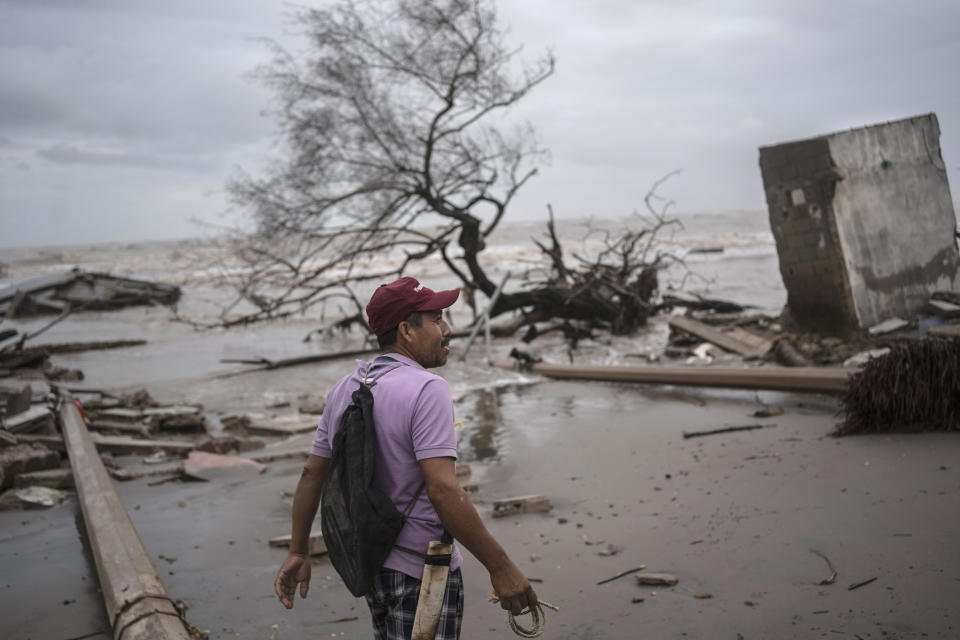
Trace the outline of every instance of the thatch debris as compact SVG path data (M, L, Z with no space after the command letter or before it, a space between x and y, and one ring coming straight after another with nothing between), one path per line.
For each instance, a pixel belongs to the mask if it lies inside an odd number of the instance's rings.
M852 376L843 403L844 422L837 428L836 435L905 430L909 431L930 430L960 430L960 338L928 337L921 340L893 344L888 355L870 360L861 372Z

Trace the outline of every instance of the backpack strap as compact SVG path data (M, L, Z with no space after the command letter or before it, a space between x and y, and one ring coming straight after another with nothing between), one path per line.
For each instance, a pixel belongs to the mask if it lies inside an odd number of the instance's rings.
M393 366L388 368L380 373L374 378L370 379L370 367L365 370L362 377L361 383L368 388L372 388L381 377L401 366L399 363Z

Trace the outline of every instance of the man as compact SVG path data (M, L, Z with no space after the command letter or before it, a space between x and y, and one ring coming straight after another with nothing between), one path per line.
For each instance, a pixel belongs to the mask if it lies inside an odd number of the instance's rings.
M371 388L379 448L375 484L404 512L412 502L410 515L374 584L373 593L367 596L377 640L409 639L417 604L426 551L430 541L440 540L444 528L485 566L502 608L516 614L537 604L537 596L526 578L486 529L474 507L455 477L456 444L452 398L446 380L426 370L446 364L450 331L441 311L455 303L460 289L434 292L408 276L377 288L366 308L371 329L376 333L382 353L369 364L358 361L358 369L340 380L330 391L307 464L298 483L293 506L291 548L275 580L275 591L285 607L292 609L298 584L301 597L306 598L310 577L308 541L332 451L333 435L364 374L377 381ZM463 592L459 549L454 549L436 638L459 638L463 609ZM426 491L415 497L422 484Z

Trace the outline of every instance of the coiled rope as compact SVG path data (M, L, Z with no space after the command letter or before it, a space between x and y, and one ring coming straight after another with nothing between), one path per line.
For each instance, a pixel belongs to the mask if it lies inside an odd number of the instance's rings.
M545 614L543 607L545 606L559 612L559 608L551 604L541 600L535 607L529 607L516 615L523 615L530 614L532 625L530 628L525 628L518 623L513 613L507 611L507 620L510 627L516 635L526 638L534 638L539 636L543 633L545 626ZM494 603L499 603L499 598L495 596L489 597L489 602Z

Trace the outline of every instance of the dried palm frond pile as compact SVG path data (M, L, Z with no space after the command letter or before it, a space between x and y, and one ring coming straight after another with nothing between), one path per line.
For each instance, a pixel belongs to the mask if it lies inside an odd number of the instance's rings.
M852 376L843 403L844 423L838 426L837 435L891 431L960 430L960 338L928 338L894 345L887 355L871 360L860 373Z

